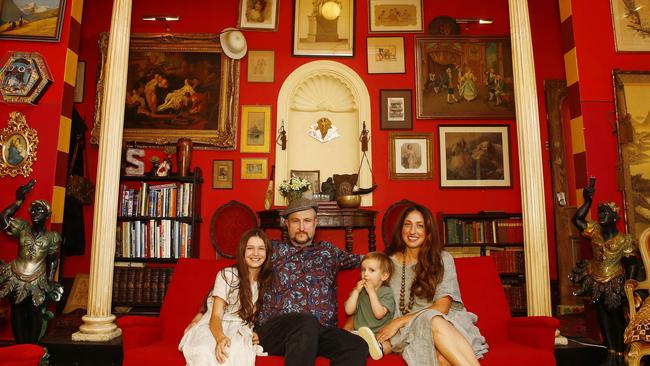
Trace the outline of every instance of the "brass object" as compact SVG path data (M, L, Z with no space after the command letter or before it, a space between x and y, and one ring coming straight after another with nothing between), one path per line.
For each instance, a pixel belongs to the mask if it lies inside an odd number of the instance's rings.
M626 364L632 366L639 366L642 357L650 354L650 342L646 342L647 337L644 330L650 322L650 312L648 309L648 301L644 301L640 308L637 308L637 300L634 293L639 290L646 290L650 289L650 261L650 227L643 231L639 240L639 248L645 269L647 278L643 281L630 280L626 281L624 289L628 301L629 317L629 323L624 333L625 342L629 344L629 348L625 355Z
M359 195L343 195L337 197L337 203L340 208L357 208L360 206L361 202L361 196Z
M10 112L10 116L7 127L0 131L0 177L7 175L14 177L20 174L25 177L29 176L33 172L32 165L36 159L36 151L39 141L36 130L28 126L25 117L21 112Z

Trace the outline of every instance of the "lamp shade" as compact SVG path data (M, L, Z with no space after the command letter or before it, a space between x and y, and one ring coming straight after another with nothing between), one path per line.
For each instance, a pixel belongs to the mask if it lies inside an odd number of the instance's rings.
M334 1L326 1L321 7L320 12L322 17L328 20L333 20L338 18L341 12L341 5Z

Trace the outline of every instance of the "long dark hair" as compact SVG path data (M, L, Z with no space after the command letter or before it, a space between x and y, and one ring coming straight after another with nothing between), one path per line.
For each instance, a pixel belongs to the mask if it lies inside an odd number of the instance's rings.
M444 267L441 255L442 249L442 245L439 239L436 222L429 209L419 204L413 204L406 208L399 218L393 234L392 240L389 246L385 248L386 254L390 256L398 252L405 254L406 245L402 237L402 232L405 219L412 212L416 211L421 213L424 219L425 228L426 234L424 242L419 252L418 259L415 269L415 277L410 290L415 296L429 300L433 300L437 284L441 282L444 274Z
M258 228L254 228L244 233L241 238L238 247L235 267L237 268L239 277L239 299L240 307L238 313L239 317L247 324L253 324L262 306L262 299L265 292L270 286L272 273L271 256L272 255L270 241L265 232ZM248 240L253 237L259 237L264 243L266 251L266 258L261 268L257 279L258 287L258 297L255 304L252 303L252 297L251 286L248 267L245 260L245 253Z

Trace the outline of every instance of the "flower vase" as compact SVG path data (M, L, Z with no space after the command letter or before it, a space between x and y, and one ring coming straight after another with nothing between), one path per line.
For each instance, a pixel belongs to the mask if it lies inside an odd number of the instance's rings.
M293 201L302 197L303 196L303 192L297 191L289 191L291 192L287 192L287 194L285 197L287 201L287 205L291 203Z

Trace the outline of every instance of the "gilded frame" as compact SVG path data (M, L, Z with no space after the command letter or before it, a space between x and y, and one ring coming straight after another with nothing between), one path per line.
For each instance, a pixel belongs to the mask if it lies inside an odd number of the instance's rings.
M234 160L213 160L212 185L212 189L233 189L234 173Z
M0 177L7 175L14 177L19 174L27 178L33 171L32 167L33 163L37 160L36 153L39 141L37 131L28 125L25 117L22 113L14 111L9 114L8 126L0 132Z
M433 154L432 135L429 133L417 133L402 132L398 133L389 133L389 175L390 179L399 180L427 180L433 178L433 167L432 169Z
M650 136L650 128L645 121L650 109L646 99L650 96L650 71L626 71L615 69L613 73L617 123L619 159L618 169L619 187L623 193L623 199L626 229L633 237L638 238L644 230L650 226L650 164L650 157L648 153L648 136Z
M191 138L196 149L236 150L236 146L240 69L240 61L228 58L222 50L218 34L132 34L130 40L129 73L127 77L127 97L130 87L136 102L132 103L125 110L123 138L125 142L142 146L173 145L181 137ZM146 90L149 84L162 74L168 77L152 86L157 89L162 83L169 86L164 105L168 96L191 86L191 97L184 93L186 99L181 106L181 113L171 108L161 116L158 112L162 105L156 100L151 104ZM98 75L94 125L91 134L91 143L98 144L102 120L102 106L105 86L108 39L108 33L101 33L100 38L100 67ZM187 60L192 61L189 68L165 70L162 61L158 64L143 66L148 58L156 62L162 59ZM144 77L136 78L134 70L150 77L143 81ZM141 111L137 105L145 105L149 110ZM152 114L150 104L157 106ZM171 86L175 79L177 86ZM144 95L139 89L144 89Z
M268 179L268 158L241 158L241 179L257 180L261 180Z
M273 132L271 129L271 105L243 105L241 108L241 134L240 151L243 153L266 153L270 152L270 137Z

